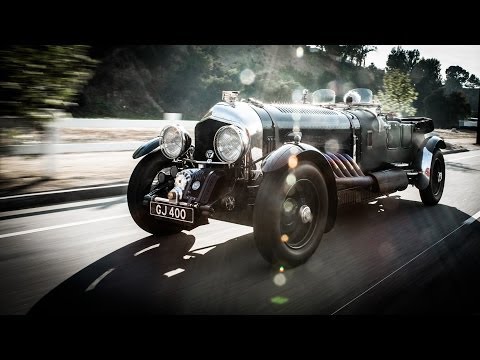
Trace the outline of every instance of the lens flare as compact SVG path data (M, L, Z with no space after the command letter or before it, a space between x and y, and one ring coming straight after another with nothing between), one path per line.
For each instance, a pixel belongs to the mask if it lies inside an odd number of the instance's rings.
M291 155L288 160L288 164L289 168L293 169L297 167L298 163L298 159L296 155ZM288 176L287 178L287 183L288 181ZM292 183L291 185L293 185Z
M281 265L279 270L281 274L282 273L284 272L284 267L282 266Z
M303 94L303 89L299 88L301 89L295 89L292 93L291 98L293 103L300 103L302 102Z
M337 153L339 149L339 144L337 140L335 139L329 139L325 144L325 150L328 152Z
M287 213L292 211L294 207L294 204L291 199L287 199L283 204L284 211Z
M302 58L304 54L304 50L303 47L297 47L296 51L296 55L298 58Z
M287 234L282 234L280 239L281 239L282 242L286 242L290 239L289 238ZM283 266L281 266L280 269L281 272L283 272Z
M255 74L252 70L247 68L248 69L244 69L240 74L240 81L245 85L250 85L254 82L256 74L255 76Z
M290 186L293 186L295 184L296 180L296 176L292 174L289 174L286 179L286 183Z
M283 273L279 273L275 275L273 279L274 284L280 287L286 284L286 278L284 274Z
M339 91L339 88L336 80L331 80L333 81L328 82L327 87L328 89L332 90L336 93L340 92Z
M279 296L277 296L270 299L273 304L281 305L287 302L288 302L288 298Z

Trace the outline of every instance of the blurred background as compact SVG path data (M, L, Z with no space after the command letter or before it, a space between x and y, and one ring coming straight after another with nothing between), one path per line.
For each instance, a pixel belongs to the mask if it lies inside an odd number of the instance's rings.
M393 111L405 116L427 116L433 118L436 128L451 146L467 146L475 143L480 83L476 73L462 67L462 55L458 53L458 64L446 66L440 60L416 50L392 45L385 60L367 63L380 46L368 45L150 45L121 46L53 45L1 46L0 54L0 196L64 188L127 182L136 161L131 158L131 153L143 142L157 135L167 121L182 122L192 134L195 123L220 99L222 90L239 90L242 98L253 97L266 102L300 102L303 89L331 88L336 92L338 102L351 88L362 87L371 89L386 111Z

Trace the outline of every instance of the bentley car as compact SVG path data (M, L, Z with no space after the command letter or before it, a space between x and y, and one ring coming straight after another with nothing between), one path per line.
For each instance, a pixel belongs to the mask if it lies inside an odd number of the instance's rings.
M158 136L137 149L132 156L136 159L143 157L136 166L129 181L127 198L131 215L140 228L152 234L164 235L192 229L208 223L209 217L253 226L255 243L262 256L271 264L292 267L307 261L317 248L324 234L334 227L338 206L366 201L406 189L409 184L418 188L421 201L428 206L437 204L442 196L445 180L445 164L441 149L446 147L444 141L431 133L434 128L432 119L423 117L401 117L391 113L382 113L381 106L373 102L370 89L351 89L340 102L335 103L335 92L324 88L310 94L306 89L299 103L264 103L253 98L240 100L238 91L224 91L221 102L216 103L195 126L194 141L181 125L166 125Z

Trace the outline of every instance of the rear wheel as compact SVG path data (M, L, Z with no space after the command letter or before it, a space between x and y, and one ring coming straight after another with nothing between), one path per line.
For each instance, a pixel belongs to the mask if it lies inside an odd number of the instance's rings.
M304 263L314 252L319 244L325 229L328 211L328 198L327 187L323 176L319 169L311 162L303 162L293 169L265 174L256 199L253 220L255 244L262 255L269 263L292 267Z
M131 175L128 186L127 195L127 200L130 213L133 219L138 226L144 230L152 234L165 235L181 232L182 228L178 225L163 221L149 214L149 205L143 205L144 196L148 194L152 189L152 185L155 178L159 171L170 165L170 162L157 154L153 153L143 158L137 165Z
M424 190L420 190L420 196L424 204L429 206L437 204L440 200L442 196L445 182L445 164L443 156L441 150L437 148L434 152L430 169L430 178L428 187Z

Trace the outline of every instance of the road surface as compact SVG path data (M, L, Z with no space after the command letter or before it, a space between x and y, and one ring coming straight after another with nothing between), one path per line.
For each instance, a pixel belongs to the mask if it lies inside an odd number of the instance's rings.
M324 236L316 252L306 264L283 272L268 265L261 257L255 247L251 227L211 220L211 224L168 237L155 237L139 229L129 217L125 196L0 213L0 315L21 314L42 315L57 314L368 314L455 313L480 314L480 222L480 196L477 190L480 177L480 151L445 155L447 166L445 192L439 205L432 207L423 207L416 188L411 187L371 203L340 209L334 230Z

